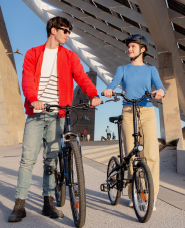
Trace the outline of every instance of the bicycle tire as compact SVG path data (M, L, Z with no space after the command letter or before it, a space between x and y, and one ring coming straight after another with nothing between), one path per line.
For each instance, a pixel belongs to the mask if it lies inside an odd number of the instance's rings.
M152 214L153 209L154 197L154 189L152 175L150 170L148 166L145 162L141 161L137 164L136 170L133 175L132 186L132 196L134 209L137 217L140 222L143 223L147 222L150 218Z
M72 212L74 221L76 227L83 227L85 223L86 213L86 200L85 185L85 181L83 168L83 164L81 154L78 146L75 139L75 141L70 141L69 144L71 151L69 157L69 183L69 192L71 207Z
M119 161L117 157L114 156L110 158L107 169L107 180L109 179L114 184L116 183L117 179L118 173L117 171L112 173L110 177L108 178L109 174L113 168L114 168L119 165ZM121 196L121 190L120 192L117 188L117 185L114 185L116 186L112 188L111 184L109 183L111 182L108 182L109 186L108 196L111 203L111 204L115 206L116 205L119 203Z
M59 152L58 157L57 172L56 181L55 194L56 202L58 207L63 207L65 205L66 193L66 185L64 179L64 165L63 161L62 156Z

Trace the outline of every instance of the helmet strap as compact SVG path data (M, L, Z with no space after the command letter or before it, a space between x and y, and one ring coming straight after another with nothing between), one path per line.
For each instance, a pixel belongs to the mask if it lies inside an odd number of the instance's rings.
M139 43L140 49L140 53L136 56L132 58L131 57L131 61L133 61L137 59L142 53L143 53L145 52L141 52L141 45Z
M132 58L131 57L131 61L133 61L137 59L142 53L141 51L140 54Z

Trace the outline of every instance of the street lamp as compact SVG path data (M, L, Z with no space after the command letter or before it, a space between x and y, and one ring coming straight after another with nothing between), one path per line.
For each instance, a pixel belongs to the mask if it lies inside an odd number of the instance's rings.
M15 53L23 55L19 50L18 47L15 52L9 53L7 53L7 49L5 50L6 54L10 55L8 54L14 54Z

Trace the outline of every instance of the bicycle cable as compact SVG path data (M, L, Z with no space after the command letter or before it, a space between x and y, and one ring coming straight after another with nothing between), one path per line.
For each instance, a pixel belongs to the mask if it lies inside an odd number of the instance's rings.
M72 124L71 125L72 128L77 122L78 120L78 114L73 110L75 109L71 110L71 113L73 111L75 113L76 117L76 121Z

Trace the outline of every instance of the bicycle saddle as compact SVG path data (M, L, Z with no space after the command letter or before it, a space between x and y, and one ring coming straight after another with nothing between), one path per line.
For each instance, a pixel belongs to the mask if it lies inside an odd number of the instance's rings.
M122 115L120 115L116 117L111 117L110 116L109 121L113 123L116 121L121 122L122 120Z

